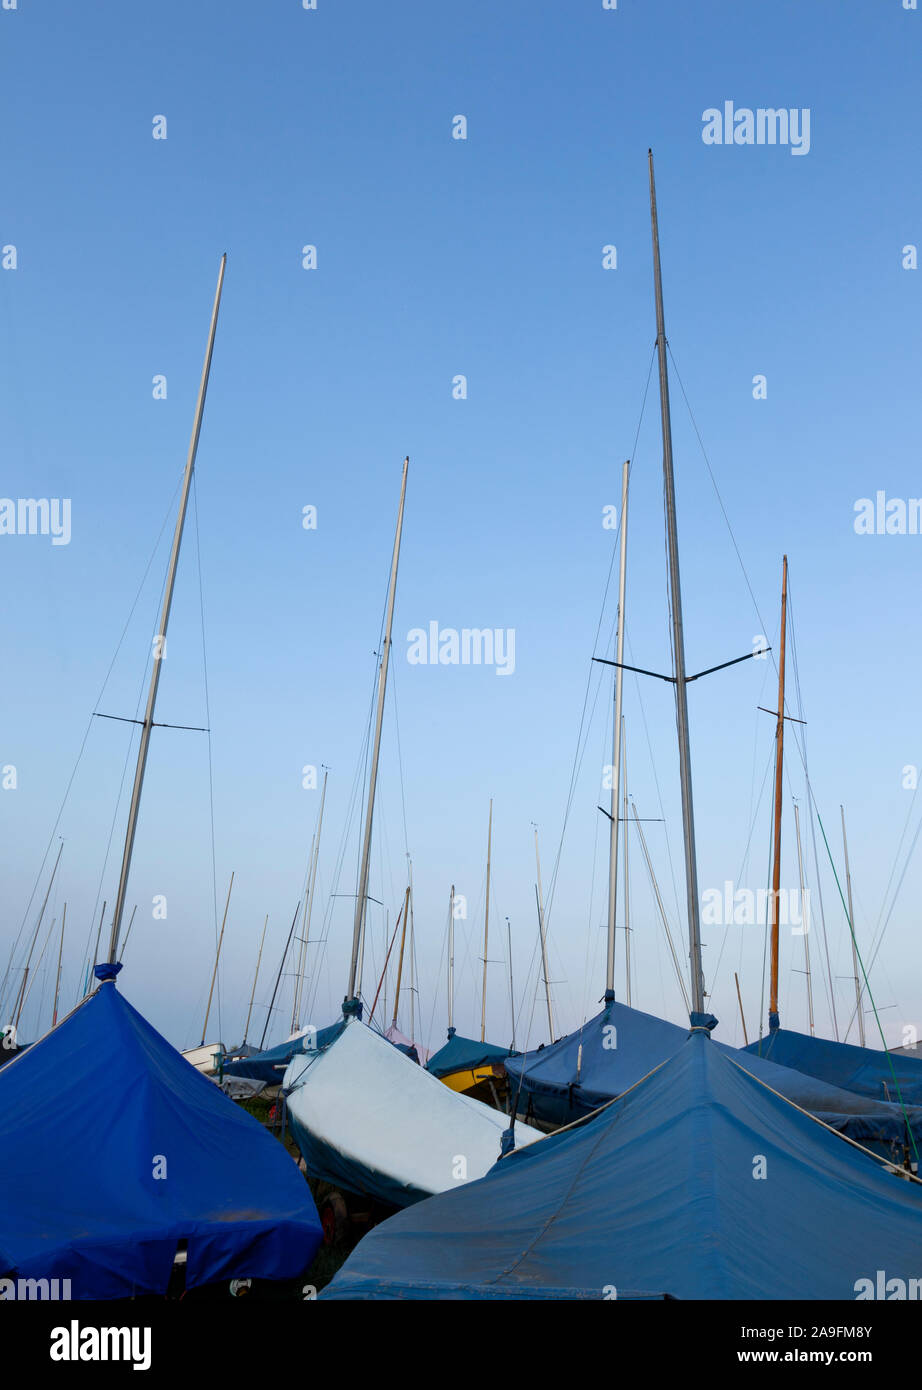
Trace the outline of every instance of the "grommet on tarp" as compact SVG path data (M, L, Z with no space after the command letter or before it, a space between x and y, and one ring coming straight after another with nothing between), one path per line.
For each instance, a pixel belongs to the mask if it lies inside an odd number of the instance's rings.
M104 962L94 966L93 974L100 982L113 981L121 970L122 966L122 962Z
M500 1156L502 1158L515 1149L515 1140L514 1127L511 1126L502 1132Z
M692 1012L690 1015L690 1026L692 1030L697 1029L705 1029L709 1034L716 1027L718 1020L714 1015L707 1013Z
M345 1018L354 1017L361 1021L363 1010L362 1002L356 998L351 999L344 999L342 1006L342 1011Z

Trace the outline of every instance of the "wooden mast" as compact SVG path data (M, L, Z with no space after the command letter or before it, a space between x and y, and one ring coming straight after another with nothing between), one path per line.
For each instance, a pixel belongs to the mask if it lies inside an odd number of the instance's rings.
M776 737L774 804L773 859L771 906L771 959L769 1021L770 1030L777 1030L780 1024L778 1006L779 948L779 907L781 852L781 821L783 786L783 753L784 723L787 587L788 565L786 554L783 559L778 698Z
M735 972L734 977L736 985L736 989L744 1038L744 1045L748 1047L748 1038L742 1001L739 981L737 972Z
M482 1000L481 1042L485 1041L485 1020L487 977L488 940L490 889L491 859L492 827L492 814L493 800L491 797L489 807L488 838L486 876L486 892L483 958Z

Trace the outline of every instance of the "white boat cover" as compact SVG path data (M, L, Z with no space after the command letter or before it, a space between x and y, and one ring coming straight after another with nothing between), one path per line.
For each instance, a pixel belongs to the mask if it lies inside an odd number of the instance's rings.
M222 1042L216 1042L212 1044L206 1044L184 1051L182 1055L195 1069L206 1074L217 1071L217 1060L224 1050Z
M283 1081L291 1126L311 1174L401 1206L482 1177L500 1157L501 1138L509 1123L508 1116L480 1102L454 1092L363 1023L350 1018L339 1035L324 1051L299 1053L291 1060ZM518 1120L514 1129L517 1148L544 1137Z

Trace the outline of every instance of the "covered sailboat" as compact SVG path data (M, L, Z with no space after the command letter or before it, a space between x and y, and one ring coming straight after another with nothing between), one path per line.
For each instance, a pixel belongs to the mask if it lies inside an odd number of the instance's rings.
M0 1130L4 1178L0 1199L0 1273L26 1278L71 1280L70 1296L79 1299L165 1294L177 1254L185 1247L187 1287L232 1277L290 1278L309 1265L322 1234L311 1192L290 1158L276 1140L184 1059L124 999L117 990L120 937L161 666L210 369L225 268L222 258L159 620L158 637L140 738L107 960L94 968L100 986L55 1028L0 1072Z
M917 1297L922 1289L918 1267L922 1217L916 1177L881 1161L788 1100L756 1076L749 1055L743 1064L709 1037L715 1021L705 1010L683 630L665 331L652 151L649 159L668 566L681 793L691 985L689 1035L667 1060L640 1075L614 1102L525 1150L510 1152L484 1179L399 1213L370 1233L325 1292L326 1298L591 1299L657 1298L778 1299ZM601 1065L595 1049L616 1055L624 1044L610 1018L589 1042L570 1041L579 1082L583 1066ZM660 1021L648 1020L647 1051L656 1044ZM605 1008L615 1005L610 969Z
M483 1175L500 1154L508 1121L500 1112L452 1092L385 1037L362 1022L361 982L373 818L409 459L405 459L386 606L384 641L378 668L375 724L355 909L348 991L343 1003L343 1024L328 1045L293 1056L282 1083L291 1127L310 1174L356 1193L399 1207L447 1187ZM519 1140L540 1137L529 1129Z
M897 1049L887 1052L807 1035L793 1030L778 1027L745 1049L748 1053L864 1097L896 1101L901 1097L906 1106L922 1106L922 1059Z
M321 1296L326 1299L839 1299L874 1298L882 1270L889 1290L921 1288L922 1204L916 1180L896 1176L869 1153L843 1139L769 1089L696 1028L672 1057L600 1113L503 1159L482 1180L400 1212L368 1233Z
M548 1047L505 1062L512 1100L520 1113L556 1127L585 1116L638 1083L651 1070L683 1049L689 1029L612 1000L579 1030ZM904 1107L861 1095L778 1064L775 1058L735 1049L714 1039L715 1048L747 1068L760 1081L839 1132L855 1140L884 1145L889 1155L899 1160L902 1148L922 1143L922 1107Z
M331 1044L295 1056L285 1076L290 1128L312 1176L400 1208L483 1175L498 1160L509 1119L501 1112L469 1097L455 1094L371 1028L355 1017L347 1019ZM518 1125L515 1138L520 1145L541 1138L536 1130Z
M448 1029L447 1042L427 1061L427 1070L451 1089L461 1092L467 1092L489 1081L502 1079L505 1073L505 1063L510 1057L518 1055L510 1048L464 1037L458 1034L453 1026Z
M184 1245L186 1288L237 1277L291 1279L308 1267L323 1235L310 1190L283 1147L257 1122L191 1066L126 1000L114 983L119 964L96 966L99 987L53 1030L0 1072L0 1132L4 1177L0 1193L0 1275L36 1279L70 1279L70 1296L78 1300L165 1294L178 1250Z

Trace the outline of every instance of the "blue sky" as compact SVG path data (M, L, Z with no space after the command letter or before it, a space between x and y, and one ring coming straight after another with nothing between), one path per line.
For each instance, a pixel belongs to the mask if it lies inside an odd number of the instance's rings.
M3 965L20 928L85 728L152 551L155 557L99 709L131 717L143 685L221 252L229 261L196 481L212 730L218 900L236 871L221 979L219 1028L226 1044L239 1040L263 914L270 913L259 1027L306 866L320 796L300 786L303 765L331 766L309 993L318 1024L329 1021L346 987L350 905L357 856L349 794L365 736L403 455L411 460L376 842L366 993L383 958L384 909L394 918L413 853L421 1041L438 1044L444 1023L444 932L450 883L470 899L459 933L458 1028L477 1031L487 805L495 797L489 1033L509 1033L504 933L510 917L521 1035L542 1041L540 1011L529 1026L536 937L532 821L539 824L548 886L558 851L587 679L595 703L549 914L558 1025L574 1027L602 993L605 871L600 776L610 742L610 677L589 669L614 537L601 523L633 444L655 337L645 151L656 155L668 337L765 625L757 618L675 377L673 412L688 663L693 671L747 651L760 631L776 638L782 552L790 557L794 628L814 791L837 857L839 802L847 807L859 944L871 939L912 798L900 770L922 761L916 604L922 536L855 536L856 498L919 496L919 273L902 269L902 247L922 242L917 100L922 17L895 0L772 4L584 3L298 3L45 7L23 0L0 14L1 244L17 247L17 269L0 272L2 495L72 499L72 540L0 536L3 654L0 763L16 765L18 788L0 793L4 851ZM140 904L123 975L125 992L178 1045L198 1042L214 947L207 746L201 733L155 731L128 899ZM759 793L772 750L773 667L753 661L690 687L700 886L763 887L766 879L770 803ZM72 1004L97 902L113 899L127 802L118 800L131 727L95 719L59 826L66 844L46 923L69 903L63 992ZM673 710L668 686L628 679L625 697L630 787L648 827L651 853L683 952L681 839ZM658 404L653 373L632 474L627 635L635 664L668 670ZM157 718L205 724L196 534L189 520ZM871 981L890 1042L919 1017L918 868L911 864ZM740 1038L732 971L739 970L750 1035L758 1027L762 931L738 927L705 933L705 973L725 1039ZM643 865L632 840L633 1003L677 1019L682 1009ZM514 628L516 671L408 665L406 633L435 619L444 627ZM811 110L811 149L704 145L701 113L724 104ZM848 1013L848 940L829 871L822 883L839 1011ZM782 943L782 1017L796 1028L807 1021L800 941ZM783 883L796 886L790 792L804 793L792 743L785 810ZM50 1015L50 946L23 1018L32 1034ZM830 1032L828 1004L814 957L818 1031ZM317 246L318 269L301 269L303 245ZM301 528L303 506L318 507L317 531ZM455 115L467 116L468 140L451 139ZM604 245L617 246L617 270L602 270ZM167 400L153 400L154 375L167 376ZM455 375L468 378L468 399L452 399ZM156 894L167 897L166 921L151 918ZM611 592L599 641L610 646Z

